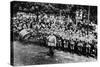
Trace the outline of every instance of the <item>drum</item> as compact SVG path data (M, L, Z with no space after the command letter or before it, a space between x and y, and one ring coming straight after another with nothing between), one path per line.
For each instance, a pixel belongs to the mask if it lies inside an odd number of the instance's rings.
M31 33L26 30L28 29L24 29L20 31L19 34L19 35L23 37L28 34Z
M27 34L31 33L26 30L28 29L24 29L20 31L19 34L21 38L21 39L25 39L25 40L29 38L31 36Z

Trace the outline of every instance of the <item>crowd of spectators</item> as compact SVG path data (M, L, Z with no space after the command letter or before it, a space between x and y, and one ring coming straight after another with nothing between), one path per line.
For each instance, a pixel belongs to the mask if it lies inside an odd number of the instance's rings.
M35 14L29 13L19 12L16 14L17 15L12 18L13 23L12 27L13 25L13 31L17 31L19 32L23 29L27 28L28 29L32 29L47 33L50 33L52 30L55 34L59 35L64 38L69 39L69 38L72 39L70 38L75 39L84 40L89 41L98 39L97 38L97 30L96 32L97 28L97 25L93 23L92 24L92 20L90 23L86 22L84 21L86 20L79 22L77 22L77 25L75 24L71 18L72 17L67 16L69 17L62 16L50 15L46 14L42 14L38 16L38 22L37 20L37 16Z

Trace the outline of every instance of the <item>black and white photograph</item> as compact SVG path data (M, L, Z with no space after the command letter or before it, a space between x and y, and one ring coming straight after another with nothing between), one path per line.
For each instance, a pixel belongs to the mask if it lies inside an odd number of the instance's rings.
M11 1L10 4L10 64L13 66L19 66L36 65L55 64L61 64L85 62L96 62L98 59L98 30L98 6L92 5L71 4L57 3L42 2L18 1Z

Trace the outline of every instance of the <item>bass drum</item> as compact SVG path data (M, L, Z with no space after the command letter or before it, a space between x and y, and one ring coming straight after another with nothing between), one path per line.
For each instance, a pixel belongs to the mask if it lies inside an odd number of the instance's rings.
M24 29L19 32L20 38L20 40L27 41L25 40L29 40L28 39L31 35L29 34L31 33L26 30L28 29Z

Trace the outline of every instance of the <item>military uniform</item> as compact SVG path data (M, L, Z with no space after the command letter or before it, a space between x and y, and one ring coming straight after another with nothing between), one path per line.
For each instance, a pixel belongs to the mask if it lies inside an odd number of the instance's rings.
M75 42L72 40L71 39L70 44L71 53L74 53Z
M52 56L54 55L54 51L53 50L55 46L56 48L56 37L52 34L53 35L49 35L48 38L48 43L49 51L49 55Z
M88 57L90 54L91 46L88 42L86 45L86 56Z
M68 43L65 39L64 42L64 49L68 50Z
M82 49L83 45L80 41L77 45L77 52L80 56L82 53Z

